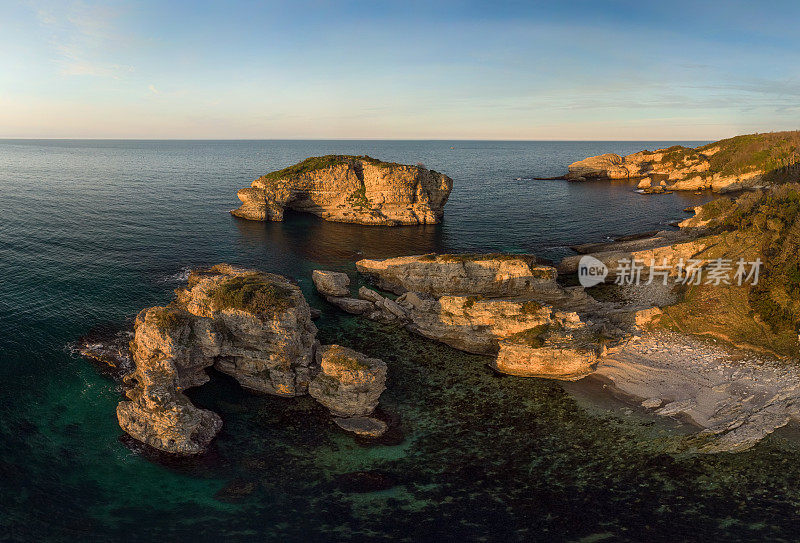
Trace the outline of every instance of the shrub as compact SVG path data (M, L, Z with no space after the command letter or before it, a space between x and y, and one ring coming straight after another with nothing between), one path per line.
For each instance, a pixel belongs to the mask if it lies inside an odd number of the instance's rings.
M173 331L189 323L189 316L182 310L169 307L152 308L147 314L146 318L147 322L152 324L161 329L168 331Z

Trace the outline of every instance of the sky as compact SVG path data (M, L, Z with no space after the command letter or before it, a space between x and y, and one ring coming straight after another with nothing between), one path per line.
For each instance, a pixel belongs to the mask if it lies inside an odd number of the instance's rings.
M800 128L800 3L796 1L522 1L518 2L422 1L185 1L0 0L0 138L370 139L714 140L738 134Z

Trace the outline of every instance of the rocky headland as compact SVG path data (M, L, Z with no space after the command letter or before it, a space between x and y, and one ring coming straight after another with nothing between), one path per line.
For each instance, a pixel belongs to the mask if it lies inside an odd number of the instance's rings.
M282 221L285 208L311 213L329 221L374 225L414 225L438 223L442 219L445 204L452 188L452 178L419 165L406 165L381 161L367 156L328 155L321 157L312 157L290 167L264 175L252 182L251 186L237 191L243 205L230 213L245 219L261 221Z
M164 452L187 455L203 452L224 424L216 413L195 407L184 393L187 388L200 386L210 380L205 368L212 367L235 378L243 388L256 392L290 397L309 394L329 409L339 427L363 436L378 437L388 428L385 423L371 416L385 387L387 368L381 360L369 358L348 348L335 345L321 346L316 339L317 330L311 319L311 311L299 288L283 276L221 264L208 269L192 271L186 287L176 291L177 298L167 306L146 308L136 317L133 338L129 346L134 369L123 377L127 399L118 405L117 416L122 429L136 439Z
M645 150L625 156L610 153L587 158L569 165L569 173L563 177L571 181L628 179L639 180L638 189L648 193L662 193L677 190L710 190L721 193L745 189L761 188L796 179L800 173L800 131L745 135L730 138L695 148L677 146L651 151Z
M668 271L665 286L663 277L654 278L651 288L657 287L663 297L672 300L663 306L654 321L680 332L710 336L742 347L769 352L777 356L797 358L800 320L800 221L800 184L785 184L766 189L746 192L736 198L722 197L695 209L694 216L681 222L679 231L664 231L651 236L614 243L588 244L575 248L603 262L608 268L607 282L615 282L623 272L629 280L630 262L638 262L641 267L641 283L648 282L651 264ZM581 255L564 258L558 266L559 273L577 273ZM745 281L735 279L741 262L749 275L756 260L760 263L757 276ZM721 266L726 273L716 280L708 273ZM629 292L648 292L630 285L617 288ZM695 272L693 280L678 281L680 273L686 280L689 272Z

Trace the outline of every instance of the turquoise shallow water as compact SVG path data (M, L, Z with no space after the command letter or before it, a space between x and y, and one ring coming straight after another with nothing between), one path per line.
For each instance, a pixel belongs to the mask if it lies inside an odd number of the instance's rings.
M351 270L354 259L434 251L523 251L554 259L568 253L567 245L658 228L684 216L682 208L707 200L707 195L640 196L629 183L571 183L529 179L561 174L566 164L588 155L663 147L673 142L217 142L0 141L0 378L0 540L217 540L223 536L235 541L278 539L285 541L376 540L717 540L797 539L799 505L797 451L793 443L774 436L745 454L697 456L684 432L650 419L592 407L566 393L557 382L494 376L481 359L394 330L341 315L318 299L309 288L310 270L316 267ZM389 388L381 400L386 411L401 419L404 437L369 446L337 431L324 411L308 398L294 400L248 395L222 375L191 395L196 402L220 412L226 424L209 455L192 461L164 462L122 438L113 413L120 396L119 386L92 363L72 355L68 346L95 327L123 328L142 307L168 302L186 269L225 261L296 277L313 305L326 310L319 323L323 343L339 342L388 361ZM372 228L325 223L309 216L289 215L284 223L263 224L237 220L226 212L237 205L235 192L261 174L310 156L333 153L367 154L395 162L424 163L456 180L444 223L434 227Z

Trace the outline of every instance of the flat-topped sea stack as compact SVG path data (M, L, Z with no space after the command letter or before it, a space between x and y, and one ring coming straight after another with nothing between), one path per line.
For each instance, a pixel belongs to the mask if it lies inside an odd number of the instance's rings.
M312 157L290 167L259 177L248 187L237 191L243 205L230 213L245 219L261 221L282 221L285 209L311 213L329 221L374 225L414 225L438 223L442 218L445 204L452 189L452 178L419 165L406 165L381 161L367 156L327 155L322 157Z
M610 153L587 158L573 163L564 178L575 181L594 179L640 179L639 188L646 192L659 193L674 190L701 190L710 189L716 192L727 192L768 186L800 178L800 131L791 131L738 136L690 149L679 145L653 151L646 150L625 156Z

